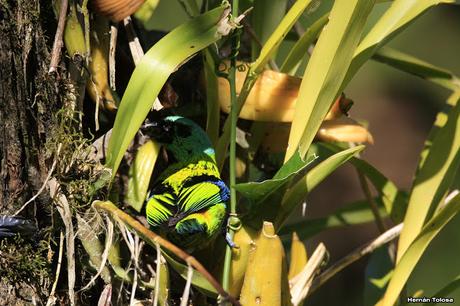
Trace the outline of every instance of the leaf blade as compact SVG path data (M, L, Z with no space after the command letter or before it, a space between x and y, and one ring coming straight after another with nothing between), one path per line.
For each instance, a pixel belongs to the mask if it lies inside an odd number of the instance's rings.
M281 205L275 220L275 228L279 230L287 218L297 205L299 205L308 192L314 188L331 173L339 167L365 148L365 146L362 145L344 150L328 158L313 168L291 188L286 193L283 198Z
M438 204L444 196L455 176L455 174L460 164L460 130L460 103L457 102L449 112L447 119L444 125L440 122L437 122L441 125L432 127L435 131L431 145L424 154L426 154L426 158L422 157L420 167L415 178L409 200L407 211L404 220L405 225L400 238L398 248L397 260L401 259L404 253L411 243L420 232L426 221L431 218ZM459 96L455 95L459 100Z
M339 95L340 85L345 77L364 27L365 22L375 1L352 0L354 1L336 1L331 11L329 21L319 37L318 41L306 69L300 88L296 106L296 112L292 124L285 160L287 160L299 149L303 157L306 153L321 123L331 105Z
M380 306L389 306L394 305L401 291L419 260L430 243L442 229L454 216L460 212L460 196L458 195L446 204L444 208L427 223L398 262L395 268L393 275L383 298L377 305Z
M221 22L225 23L228 13L228 5L223 5L183 24L164 37L147 52L136 67L131 77L120 105L114 124L112 136L109 142L106 165L113 170L112 177L115 175L124 153L150 110L155 98L171 73L182 63L197 52L218 40L222 35L220 28Z

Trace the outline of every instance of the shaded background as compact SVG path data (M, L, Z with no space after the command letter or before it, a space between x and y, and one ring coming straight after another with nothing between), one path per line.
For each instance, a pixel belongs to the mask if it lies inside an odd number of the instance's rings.
M370 61L364 65L345 91L346 95L356 102L349 114L354 118L367 121L375 143L368 146L362 156L389 178L400 188L409 191L423 144L437 113L446 99L449 93L440 87L376 62ZM392 41L389 46L420 58L433 64L451 70L455 75L460 75L460 7L442 5L430 10ZM451 221L431 244L417 266L408 284L407 292L409 296L421 288L424 296L431 296L460 273L460 215ZM345 165L314 190L307 199L306 217L312 218L325 216L350 202L364 198L354 169ZM308 300L305 305L363 305L364 271L369 258L362 259L334 277ZM362 244L378 236L378 230L374 224L326 231L305 242L310 254L319 242L324 242L330 254L330 262L334 262ZM177 1L161 1L151 23L152 29L168 31L188 18ZM370 19L375 20L389 4L379 4ZM278 55L281 59L293 44L288 42L283 44ZM460 289L450 296L460 305Z

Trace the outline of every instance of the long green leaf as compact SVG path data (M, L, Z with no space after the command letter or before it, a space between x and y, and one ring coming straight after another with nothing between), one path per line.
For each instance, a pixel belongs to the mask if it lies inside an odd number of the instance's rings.
M318 36L320 32L327 23L329 19L329 12L328 12L317 20L308 28L305 31L299 39L294 45L288 54L281 67L280 70L285 73L294 74L300 64L300 63L307 53L310 46Z
M278 49L280 44L307 7L311 2L313 0L297 0L289 10L276 29L271 35L263 46L259 56L255 62L251 64L238 98L237 109L238 115L241 110L245 101L256 81L258 77L274 54ZM230 136L230 121L228 117L224 125L223 132L216 147L216 157L219 168L222 168L224 162L226 157Z
M286 185L294 176L302 172L314 159L306 160L307 161L302 160L298 154L293 156L290 161L283 166L275 175L272 179L265 180L261 182L252 182L236 184L234 188L244 196L252 201L255 205L259 202L266 198L271 194L278 191L282 187Z
M397 300L400 293L407 281L417 263L432 240L453 217L460 212L460 195L457 195L425 225L420 233L416 237L406 251L397 264L383 299L376 305L381 306L393 306ZM403 227L407 227L406 223Z
M293 211L305 198L307 194L335 170L359 152L363 150L366 147L361 145L340 152L328 158L313 168L291 188L286 193L283 199L275 220L275 227L278 231L288 217Z
M387 64L399 70L415 75L451 90L456 90L460 89L460 80L451 72L445 69L437 67L433 65L408 54L387 47L383 47L373 55L373 59L382 63Z
M191 20L178 27L163 38L148 51L137 66L132 75L120 105L115 121L112 136L110 140L107 155L107 166L113 170L112 175L114 176L125 152L136 133L149 112L156 97L169 76L181 64L194 54L220 39L223 34L227 34L223 28L230 25L228 21L229 5L223 5Z
M353 60L342 87L343 89L348 82L365 62L382 46L388 42L429 8L440 3L452 3L454 0L394 0L390 7L373 27L361 42L357 48L353 57Z
M279 232L280 235L290 235L295 231L299 236L301 240L305 240L325 230L363 224L371 222L374 220L373 214L369 207L369 203L364 200L354 203L345 205L345 208L342 208L324 218L307 219L297 222L286 224ZM382 198L376 198L374 199L378 204L382 205ZM382 216L385 216L385 210L382 206L379 210Z
M407 212L404 221L405 225L400 238L398 248L398 261L402 256L411 243L419 233L426 221L430 219L434 212L438 204L445 195L453 180L460 164L460 103L458 103L450 110L445 124L440 127L434 126L434 129L439 129L435 133L430 149L425 158L421 158L423 164L420 168L415 179L409 200Z
M289 138L289 144L285 160L288 160L298 149L304 157L322 121L333 102L340 93L340 86L345 77L368 16L374 4L374 0L340 0L335 2L330 14L328 25L323 29L306 69L300 88L296 106L296 110Z

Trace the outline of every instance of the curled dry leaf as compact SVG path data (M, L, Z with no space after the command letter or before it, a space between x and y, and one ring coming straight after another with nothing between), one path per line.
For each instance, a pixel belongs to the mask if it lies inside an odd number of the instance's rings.
M346 117L336 119L328 120L323 121L320 128L315 136L319 139L326 142L348 142L363 143L365 142L373 144L373 138L369 131L363 126L354 120L350 118Z
M297 77L271 70L264 70L255 83L239 115L240 118L255 121L278 122L292 122L299 90L302 79ZM231 106L229 84L225 78L221 77L218 80L218 87L219 101L222 111L229 114ZM347 113L353 102L342 94L335 102L325 119L331 119L338 118ZM241 68L236 73L236 88L238 95L243 85L248 69L248 63L239 62L237 66ZM222 66L224 71L230 65L225 61Z

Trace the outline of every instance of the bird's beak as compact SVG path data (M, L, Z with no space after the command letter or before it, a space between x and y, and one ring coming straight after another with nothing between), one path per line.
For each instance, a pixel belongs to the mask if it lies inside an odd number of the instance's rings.
M154 122L149 122L143 125L142 128L143 129L148 129L149 133L150 134L155 137L155 135L160 135L164 132L159 122L153 121Z
M143 125L142 126L143 130L145 128L155 127L158 127L159 126L158 122L154 121L155 122L149 122Z
M147 134L148 135L156 140L161 143L169 143L172 141L171 136L172 136L167 126L161 122L156 121L152 121L147 123L142 126L143 129L146 130Z

